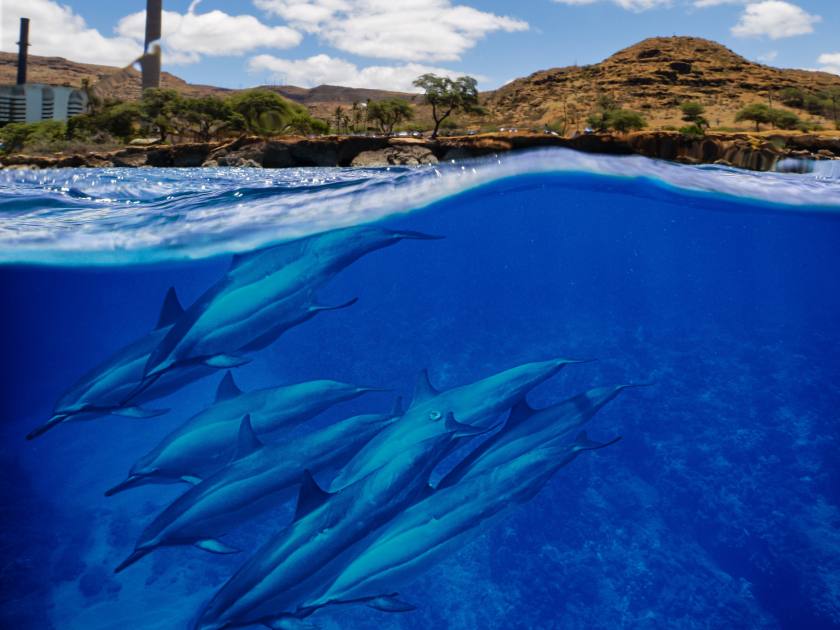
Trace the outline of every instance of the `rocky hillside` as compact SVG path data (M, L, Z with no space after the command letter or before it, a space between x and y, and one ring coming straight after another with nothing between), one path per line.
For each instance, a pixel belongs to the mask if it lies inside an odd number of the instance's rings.
M786 87L794 87L809 91L818 91L840 86L840 76L828 73L776 68L751 62L716 42L694 37L663 37L648 39L618 52L600 63L543 70L516 80L484 96L492 120L517 125L553 123L563 119L578 120L578 126L582 126L594 103L600 94L612 96L620 106L642 112L652 127L681 126L679 104L687 100L698 100L707 107L707 118L714 127L735 126L734 115L744 104L759 101L779 106L774 94ZM809 117L812 121L828 125L824 119Z

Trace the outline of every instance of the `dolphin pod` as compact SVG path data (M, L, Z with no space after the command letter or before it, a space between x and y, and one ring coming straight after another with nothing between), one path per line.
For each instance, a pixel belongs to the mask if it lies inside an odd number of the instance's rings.
M27 436L30 440L58 425L110 415L153 418L168 411L143 406L217 370L226 369L212 404L173 429L131 466L127 478L106 492L107 497L142 485L186 482L190 485L142 530L130 554L114 569L117 574L161 547L192 546L218 555L240 551L224 541L226 535L269 508L283 504L298 487L294 517L255 551L196 614L191 630L219 630L262 625L277 630L315 629L309 618L321 610L361 604L386 612L407 612L416 608L399 597L398 589L465 544L515 506L526 503L560 470L584 451L600 449L618 441L592 442L582 429L596 413L631 385L595 388L539 410L527 402L529 392L578 360L559 358L525 363L443 391L433 386L426 369L419 374L411 404L405 411L399 402L390 413L361 414L307 429L304 423L340 403L379 389L330 380L314 380L242 392L230 370L251 361L250 356L322 311L348 308L356 299L333 305L320 305L315 293L360 257L404 240L437 240L440 236L363 225L320 233L234 257L228 272L184 311L173 288L167 293L155 329L80 378L56 403L52 418ZM445 459L448 463L475 437L490 434L451 467L434 488L430 482Z
M275 505L280 505L284 493L300 481L302 470L307 469L314 474L343 463L377 432L397 419L402 413L398 402L391 413L354 416L278 445L263 445L253 430L249 415L243 418L240 426L235 460L205 480L189 489L162 512L142 533L135 550L118 568L117 573L159 546L192 545L208 551L220 553L237 551L220 542L217 538L256 515Z
M141 408L140 404L168 395L188 383L211 374L214 369L199 365L194 365L182 370L173 371L164 378L158 380L139 395L138 391L143 382L145 366L151 353L163 339L183 312L174 288L170 288L165 297L156 326L150 333L118 351L101 364L81 377L57 402L51 419L26 435L30 440L63 423L74 421L92 420L107 415L117 415L131 417L149 417L161 415L168 410Z
M243 393L235 383L229 371L219 384L214 404L188 420L170 433L148 453L137 460L131 468L127 479L105 493L109 496L130 488L151 483L196 483L228 463L236 448L236 439L242 418L249 414L255 434L262 437L293 427L312 418L335 404L355 398L365 393L380 390L328 380L319 380Z
M235 367L248 361L241 354L261 349L273 342L289 328L305 321L324 308L339 308L352 304L353 300L337 307L322 307L315 303L314 291L324 285L336 274L366 254L406 239L429 240L439 238L415 232L387 230L379 227L363 226L331 231L235 257L230 269L223 279L204 293L178 320L150 355L145 367L145 379L150 382L166 372L187 365L203 364L215 367Z

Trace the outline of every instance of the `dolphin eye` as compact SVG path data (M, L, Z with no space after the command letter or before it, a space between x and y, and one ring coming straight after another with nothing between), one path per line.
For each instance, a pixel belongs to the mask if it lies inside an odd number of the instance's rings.
M441 419L442 415L440 411L431 411L429 414L429 419L432 421L436 421Z

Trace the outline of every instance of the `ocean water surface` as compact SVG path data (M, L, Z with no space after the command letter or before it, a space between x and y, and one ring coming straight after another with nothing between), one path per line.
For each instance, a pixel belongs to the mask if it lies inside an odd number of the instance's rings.
M580 456L555 472L534 497L513 507L491 524L471 530L437 562L396 589L414 612L383 612L364 605L329 606L300 621L326 629L529 628L840 628L840 172L827 162L808 174L759 173L547 151L417 169L126 169L0 172L0 290L3 296L3 375L0 498L0 628L79 630L192 628L203 606L250 557L294 519L295 489L219 538L241 552L216 555L189 545L162 547L115 575L148 524L190 486L186 483L144 484L107 497L103 493L125 479L134 463L186 420L212 405L226 366L244 392L324 378L378 389L337 403L311 418L259 437L268 445L284 445L356 414L387 414L398 395L410 406L418 373L425 368L435 389L448 390L520 365L562 357L587 361L566 367L526 393L531 407L544 408L596 386L648 384L624 391L586 424L589 439L620 442ZM225 347L224 357L194 380L120 414L60 423L31 441L25 437L61 410L60 399L84 374L154 329L170 286L186 308L234 270L263 264L254 250L281 251L288 270L301 258L296 243L362 225L443 239L408 238L357 257L305 296L308 304L334 306L253 347ZM489 434L468 438L431 474L432 484ZM325 488L341 469L341 461L314 476ZM499 432L504 412L486 426Z

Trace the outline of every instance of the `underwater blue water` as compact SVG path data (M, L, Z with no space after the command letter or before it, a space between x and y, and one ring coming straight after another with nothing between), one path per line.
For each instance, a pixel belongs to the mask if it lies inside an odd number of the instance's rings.
M225 537L245 553L216 557L191 547L163 548L117 576L112 569L130 552L143 527L184 489L180 485L146 486L105 499L102 492L123 479L131 463L180 423L211 403L221 372L190 385L157 405L172 408L166 416L143 419L112 416L60 426L31 442L24 435L50 417L55 401L83 372L152 329L168 286L188 305L228 270L231 253L362 221L446 236L438 241L407 241L369 254L342 271L318 296L329 305L360 298L351 308L324 313L289 331L234 373L240 387L249 390L321 377L392 389L339 405L310 422L316 427L359 413L387 411L396 393L410 399L417 371L426 368L440 389L464 384L521 363L563 356L598 361L568 367L528 395L532 406L544 406L600 384L651 383L651 387L627 391L597 414L587 427L595 440L623 436L619 444L582 456L558 472L537 496L400 591L418 610L395 615L355 606L319 612L310 620L323 628L840 628L840 179L827 168L812 175L754 173L550 152L416 170L107 170L3 173L0 178L0 290L2 294L3 388L0 432L0 628L80 630L186 628L198 610L262 541L289 521L294 504L283 504Z

